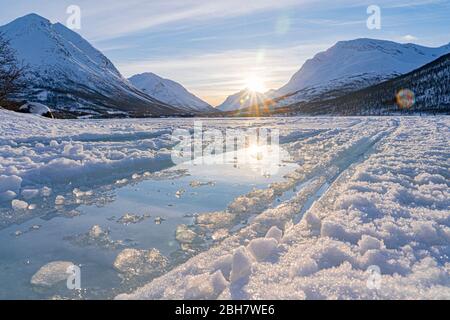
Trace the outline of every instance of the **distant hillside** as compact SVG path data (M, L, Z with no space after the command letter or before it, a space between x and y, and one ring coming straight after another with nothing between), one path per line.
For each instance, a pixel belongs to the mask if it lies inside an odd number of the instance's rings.
M34 13L15 20L7 25L0 27L0 31L10 42L11 47L16 51L18 60L28 66L26 77L29 86L28 90L15 98L22 100L38 102L50 106L54 111L69 113L78 116L86 115L98 117L155 116L185 114L184 110L160 101L139 90L123 77L110 60L79 35L59 23L53 24L48 20Z
M408 114L415 113L450 113L450 54L448 54L422 67L407 74L371 87L334 99L290 106L289 109L308 114L353 115L382 115L400 113ZM411 108L400 107L397 102L397 93L403 89L407 89L413 92L415 96L415 103Z
M207 103L191 93L180 84L172 80L165 79L151 72L144 73L132 76L129 80L135 87L154 98L158 100L181 109L187 112L213 112L216 110Z

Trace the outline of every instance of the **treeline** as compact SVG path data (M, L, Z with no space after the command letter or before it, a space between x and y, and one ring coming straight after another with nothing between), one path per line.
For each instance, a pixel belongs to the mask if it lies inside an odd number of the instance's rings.
M16 53L10 46L10 42L6 39L4 35L0 33L0 106L4 105L8 105L12 103L8 99L12 96L22 91L26 86L24 78L25 71L26 67L22 63L18 61L16 57Z

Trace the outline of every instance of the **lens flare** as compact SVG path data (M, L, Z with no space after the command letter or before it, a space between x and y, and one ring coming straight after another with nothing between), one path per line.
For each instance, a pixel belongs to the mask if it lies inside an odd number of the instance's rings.
M415 103L415 96L414 92L408 89L402 89L397 93L396 98L397 105L402 109L408 109L412 107Z
M260 78L256 77L251 77L246 80L246 85L247 89L253 92L255 92L264 93L266 90L266 88L263 81Z

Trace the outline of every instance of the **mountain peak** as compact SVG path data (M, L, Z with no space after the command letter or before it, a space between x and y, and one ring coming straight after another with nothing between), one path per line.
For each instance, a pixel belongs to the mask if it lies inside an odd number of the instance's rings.
M162 79L162 77L161 77L156 74L152 72L143 72L145 73L138 74L133 77L143 77L148 76L160 78Z
M255 104L263 103L267 98L265 94L256 92L247 88L242 90L235 94L228 96L224 102L220 105L216 107L216 109L224 112L236 110L249 107Z
M205 112L214 111L210 105L191 93L180 84L172 80L163 78L151 72L146 72L132 76L129 80L133 85L147 94L161 101L184 109L189 112L196 111Z
M277 97L295 94L307 91L314 94L337 89L360 88L412 71L418 67L430 62L448 51L444 48L430 48L414 44L402 44L391 41L366 38L360 38L347 41L340 41L326 51L319 53L305 63L302 67L291 79L288 84L277 90Z
M15 24L19 23L26 24L40 23L47 24L51 24L51 22L47 19L35 13L31 13L24 16L18 18L11 22L11 24Z
M337 42L331 49L358 49L369 50L385 48L394 47L401 45L401 44L391 41L387 40L383 40L367 38L358 38L353 40L341 41Z

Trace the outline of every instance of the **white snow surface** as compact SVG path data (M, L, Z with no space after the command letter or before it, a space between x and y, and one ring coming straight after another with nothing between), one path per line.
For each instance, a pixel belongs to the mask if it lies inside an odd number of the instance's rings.
M160 101L167 103L174 106L180 107L189 111L209 112L214 110L209 104L197 97L177 82L167 79L165 79L153 73L147 72L149 73L138 74L131 77L129 81L137 88Z
M209 250L194 257L182 265L130 294L119 295L117 299L183 299L191 297L189 279L196 277L209 278L219 270L230 284L218 295L219 299L450 299L450 264L449 260L450 228L449 118L390 118L346 119L348 127L334 128L333 118L297 119L298 128L302 128L310 121L329 125L329 129L311 138L297 138L287 146L304 166L291 175L294 182L309 182L289 199L276 207L263 210L245 227ZM274 225L284 232L278 247L274 238L268 239L274 232ZM382 273L374 276L370 272L375 267ZM286 125L286 120L274 120L275 123ZM206 293L203 297L196 294L194 298L211 298ZM272 186L272 190L279 190L280 186Z
M20 107L20 110L29 113L42 116L47 114L51 114L51 109L45 105L44 105L40 103L33 102L29 102Z
M280 143L300 167L286 176L286 182L273 184L237 198L222 214L216 212L214 217L226 219L207 225L211 232L227 229L229 234L210 248L132 292L119 295L117 299L424 299L450 299L450 174L449 170L450 146L450 117L388 117L235 119L204 119L204 126L217 129L260 127L280 129ZM27 210L25 204L44 196L61 201L62 190L66 187L88 189L103 180L107 183L130 177L143 170L157 168L170 162L170 148L174 145L170 133L177 128L193 128L193 119L54 120L0 110L0 201L6 201L21 212ZM236 215L238 221L249 220L241 229L231 229L229 215ZM295 189L287 198L273 206L268 205L284 190L290 190ZM373 266L378 267L382 274L372 279Z

